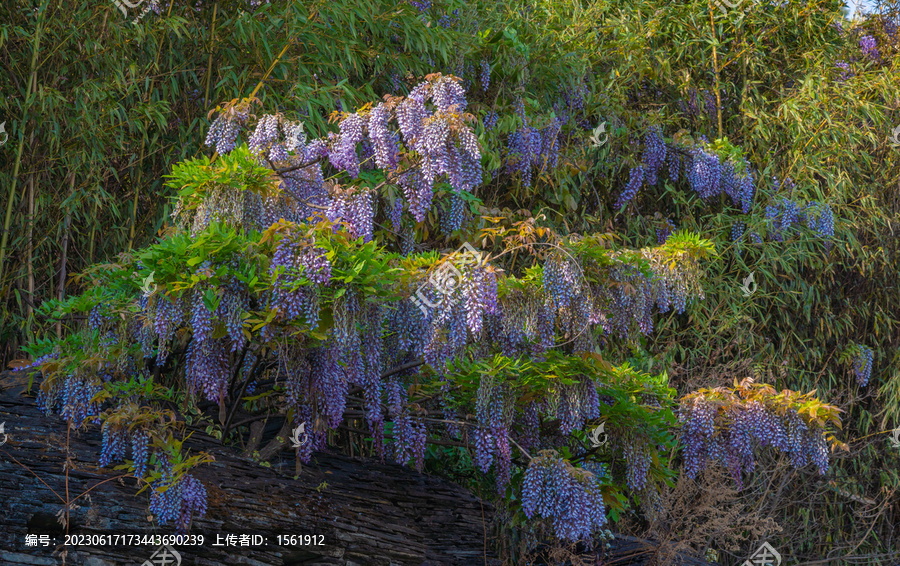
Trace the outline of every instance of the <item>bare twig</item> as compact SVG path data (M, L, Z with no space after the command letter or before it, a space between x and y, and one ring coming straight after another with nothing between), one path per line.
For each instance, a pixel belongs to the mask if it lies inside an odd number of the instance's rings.
M7 457L14 462L23 468L28 471L33 475L51 491L62 503L66 504L66 500L62 497L52 488L39 476L30 468L26 465L20 462L14 457L4 450L5 451L0 451Z

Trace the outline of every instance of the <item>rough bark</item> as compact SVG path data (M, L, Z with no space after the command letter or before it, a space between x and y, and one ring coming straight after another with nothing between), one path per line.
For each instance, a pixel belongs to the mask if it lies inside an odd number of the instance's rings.
M205 484L208 495L208 513L192 525L191 534L205 536L203 546L175 546L185 566L248 564L256 566L451 565L497 565L490 536L493 508L456 484L397 465L327 453L318 453L312 462L298 469L292 451L277 453L270 467L264 467L198 432L185 445L193 452L204 451L213 455L216 461L190 472ZM69 517L68 535L174 534L172 527L161 527L149 521L148 492L139 495L135 478L113 479L122 472L96 467L102 441L98 425L90 425L70 434L68 487L64 467L66 448L66 423L56 416L46 417L36 408L33 397L22 395L29 378L24 373L0 372L0 423L4 423L6 436L0 437L0 484L0 563L4 566L29 565L142 566L159 546L63 546L67 533L56 517L66 507L62 499L76 500ZM654 543L618 534L597 564L635 566L646 564L658 548ZM216 535L258 534L267 537L266 545L237 547L214 546ZM277 535L324 535L323 546L278 546ZM25 534L47 535L56 541L48 547L26 547ZM253 423L253 445L258 446L264 423ZM683 556L680 564L701 566L707 563ZM90 488L89 497L77 497Z
M293 479L296 469L294 455L286 451L267 468L236 454L234 450L194 436L185 446L212 454L217 461L191 472L207 487L209 507L206 517L195 521L190 532L207 537L203 547L177 546L185 565L252 564L260 566L388 564L460 565L485 564L485 524L491 522L492 508L458 485L399 466L322 452ZM25 534L48 534L61 545L66 533L55 516L65 506L49 488L66 497L65 462L66 424L57 417L44 417L30 398L21 396L24 374L0 374L0 423L4 423L7 440L0 453L0 564L61 565L60 556L51 556L56 547L25 547ZM173 534L172 527L159 527L148 521L148 492L137 495L136 479L127 478L102 484L77 501L78 508L71 510L69 534ZM102 439L97 425L89 425L71 435L69 449L73 466L68 475L70 499L119 472L96 467ZM157 549L149 546L69 547L66 564L102 566L141 564ZM268 546L235 548L212 546L216 534L246 534L266 535ZM324 535L324 546L277 547L276 534ZM46 485L12 459L14 458L31 469Z

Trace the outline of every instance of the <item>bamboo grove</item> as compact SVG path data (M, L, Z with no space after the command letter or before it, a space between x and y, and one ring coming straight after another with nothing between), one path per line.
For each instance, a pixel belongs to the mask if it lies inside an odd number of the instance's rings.
M893 564L900 532L900 453L887 440L900 423L900 283L897 236L900 219L900 43L897 6L886 5L864 20L845 19L838 2L753 3L729 13L711 2L527 1L488 3L379 1L158 3L137 21L105 3L30 1L0 7L1 117L8 135L0 150L4 222L0 252L4 363L44 373L35 395L50 418L64 418L77 427L102 426L104 446L97 463L133 474L157 524L184 532L207 508L205 487L190 474L209 459L184 447L185 426L198 426L228 445L244 444L255 420L280 417L309 436L296 458L308 464L319 450L339 450L395 462L460 481L498 504L493 543L508 564L525 563L541 553L586 552L616 531L663 540L724 564L739 563L762 540L773 541L799 563L836 556L850 563ZM715 509L684 522L677 503L694 490L716 494ZM257 451L261 466L281 443Z

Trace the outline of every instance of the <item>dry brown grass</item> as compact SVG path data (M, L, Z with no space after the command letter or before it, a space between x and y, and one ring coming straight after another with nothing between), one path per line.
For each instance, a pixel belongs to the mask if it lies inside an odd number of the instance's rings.
M741 496L735 488L734 483L723 468L715 466L703 471L694 481L681 476L674 488L664 490L661 494L662 511L650 524L645 537L659 542L658 547L649 564L653 566L677 564L679 554L703 556L708 548L735 551L740 550L742 542L763 539L772 533L782 531L781 527L772 519L764 516L762 512L752 509L752 502Z

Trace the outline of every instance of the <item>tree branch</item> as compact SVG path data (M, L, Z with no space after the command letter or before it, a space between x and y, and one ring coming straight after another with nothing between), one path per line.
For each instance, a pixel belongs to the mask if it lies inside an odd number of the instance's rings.
M425 364L424 359L420 358L419 359L388 370L382 373L380 377L383 379L391 376L406 370L414 368Z
M222 437L221 441L224 445L225 440L230 429L231 422L237 409L241 404L241 399L243 396L250 381L254 375L260 363L264 356L261 351L254 364L244 381L243 385L240 392L235 399L235 401L224 425Z
M303 169L321 162L327 158L321 157L308 162L293 166L278 169L273 166L273 171L280 176L285 173ZM268 160L271 166L271 161Z

